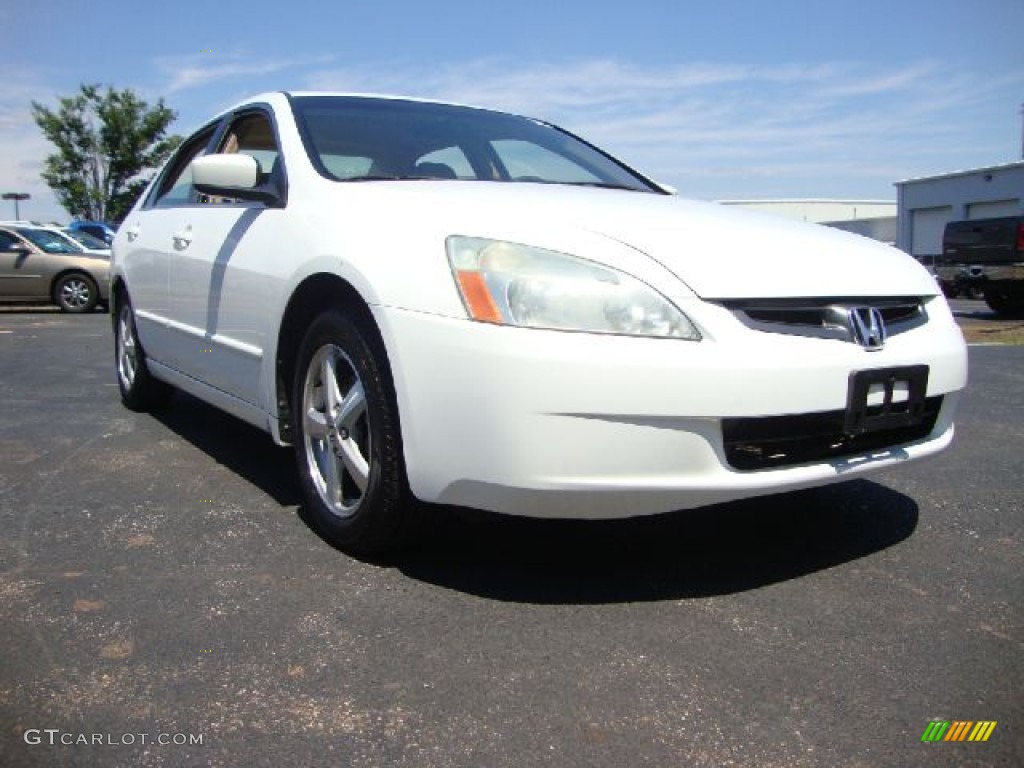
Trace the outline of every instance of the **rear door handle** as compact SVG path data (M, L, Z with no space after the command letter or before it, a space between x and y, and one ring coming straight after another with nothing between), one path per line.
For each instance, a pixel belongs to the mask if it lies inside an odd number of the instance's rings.
M139 236L141 232L141 228L138 224L134 224L125 230L125 235L128 241L131 242L135 241Z

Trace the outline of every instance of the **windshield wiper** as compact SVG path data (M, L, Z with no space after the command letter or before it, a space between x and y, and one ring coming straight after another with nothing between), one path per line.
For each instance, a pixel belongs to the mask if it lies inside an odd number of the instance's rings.
M559 182L569 186L574 186L591 187L609 189L632 191L640 192L647 191L639 188L610 182L590 181L577 181L573 182Z
M355 176L339 180L346 182L381 181L403 181L414 180L418 181L441 180L446 180L435 176L417 175L392 175L375 174L369 175Z
M641 192L648 191L639 188L610 182L592 181L556 181L530 177L530 179L512 179L513 182L528 182L556 185L579 186ZM369 174L351 177L339 180L346 182L382 181L427 181L452 180L435 176L419 175L404 175Z

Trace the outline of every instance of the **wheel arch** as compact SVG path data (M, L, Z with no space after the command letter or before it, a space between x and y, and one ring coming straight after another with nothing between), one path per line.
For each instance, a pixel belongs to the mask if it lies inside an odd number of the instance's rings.
M352 284L335 274L317 273L306 278L295 288L284 310L278 333L274 366L274 395L281 440L290 443L293 439L291 423L292 407L291 389L299 348L308 327L316 317L326 310L333 308L343 310L367 331L370 342L384 364L392 389L394 379L390 359L380 330L366 300Z
M127 294L127 289L125 285L124 278L120 275L115 275L111 280L109 295L110 301L113 303L120 301L123 295Z
M109 289L108 303L109 303L112 328L116 328L118 309L124 297L128 295L128 291L124 279L121 275L116 275L112 277Z

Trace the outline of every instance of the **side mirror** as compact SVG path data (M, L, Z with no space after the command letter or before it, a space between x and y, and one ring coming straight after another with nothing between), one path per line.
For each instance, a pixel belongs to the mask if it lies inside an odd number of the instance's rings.
M31 254L33 252L30 246L23 243L14 243L9 247L8 252L17 254L24 256Z
M259 201L272 206L281 205L281 197L274 188L261 182L261 173L258 161L253 157L242 154L214 154L197 158L191 162L191 168L193 184L199 192L209 195Z

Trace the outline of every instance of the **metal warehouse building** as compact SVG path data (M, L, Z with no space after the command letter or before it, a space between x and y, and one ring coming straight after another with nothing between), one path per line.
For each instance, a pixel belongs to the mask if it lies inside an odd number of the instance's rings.
M892 244L896 243L897 216L896 202L882 200L783 199L779 200L720 200L720 204L740 207L812 223L816 223L844 230Z
M883 200L790 199L763 200L719 200L719 204L734 206L778 215L802 221L814 223L827 223L869 219L893 216L897 213L895 202Z
M926 263L942 253L942 241L945 224L951 221L1024 215L1024 160L1013 163L897 182L898 223L897 246Z

